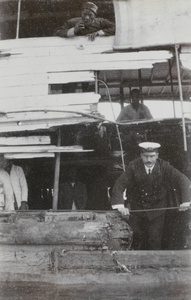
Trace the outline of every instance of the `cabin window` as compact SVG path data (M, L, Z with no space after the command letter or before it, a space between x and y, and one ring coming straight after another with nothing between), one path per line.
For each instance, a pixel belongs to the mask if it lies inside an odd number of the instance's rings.
M60 94L75 93L92 92L96 91L95 90L95 83L93 82L71 82L73 83L57 84L50 84L49 87L49 94Z

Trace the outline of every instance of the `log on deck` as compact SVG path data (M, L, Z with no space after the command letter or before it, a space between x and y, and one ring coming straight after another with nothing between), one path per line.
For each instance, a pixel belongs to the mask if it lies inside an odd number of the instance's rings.
M0 214L0 244L9 245L69 245L73 247L73 249L89 249L93 247L95 249L100 249L125 250L130 247L132 235L132 231L126 221L121 217L120 213L113 211L98 212L86 211L78 211L74 212L68 211L63 212L39 211L32 211L7 213L5 212Z

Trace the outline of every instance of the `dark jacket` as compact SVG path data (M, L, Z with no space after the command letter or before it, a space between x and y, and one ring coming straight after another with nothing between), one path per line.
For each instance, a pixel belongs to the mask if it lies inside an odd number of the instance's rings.
M81 30L78 34L80 36L84 36L88 34L96 32L102 29L106 36L114 35L115 33L115 24L106 19L100 18L95 18L93 22L90 26L86 28ZM62 37L67 37L67 33L69 29L75 27L76 24L79 23L83 22L82 18L81 17L77 17L69 20L62 26L58 29L56 31L54 34L54 35Z
M81 209L82 210L86 208L87 200L87 193L85 184L84 184L80 182L76 182L74 186L70 185L72 184L68 182L64 182L66 183L60 184L59 196L58 203L58 208L61 209L72 209L72 206L73 202L74 202L77 209Z
M158 159L150 175L147 175L144 165L140 157L130 163L127 168L125 172L118 178L114 186L111 199L111 205L124 203L122 195L124 190L126 189L127 198L127 202L129 203L132 210L159 208L167 207L178 206L183 202L189 202L190 190L190 182L188 178L183 174L173 167L167 162L161 159ZM150 219L160 216L163 212L159 211L158 212L146 213L147 217Z

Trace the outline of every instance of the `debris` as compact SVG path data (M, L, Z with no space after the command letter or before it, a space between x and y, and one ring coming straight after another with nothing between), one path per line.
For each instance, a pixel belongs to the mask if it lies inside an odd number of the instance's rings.
M113 261L116 265L117 267L117 271L121 272L130 273L132 272L123 264L122 264L119 262L118 261L116 258L116 252L112 252L112 255Z

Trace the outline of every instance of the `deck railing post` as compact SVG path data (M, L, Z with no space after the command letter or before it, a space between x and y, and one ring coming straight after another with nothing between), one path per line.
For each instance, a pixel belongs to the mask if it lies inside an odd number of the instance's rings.
M187 147L186 132L185 120L184 116L183 99L182 86L181 82L180 67L179 55L178 53L179 45L175 45L175 52L176 58L177 70L178 80L179 88L179 92L181 104L182 123L183 136L184 146L184 151L187 151Z
M58 201L59 185L60 169L60 157L61 155L59 151L57 154L56 152L55 169L54 183L54 187L53 192L54 190L53 199L53 210L57 210L58 208ZM61 131L59 128L58 134L58 138L57 145L58 147L61 146Z
M16 39L20 38L19 37L19 32L20 22L20 18L21 4L21 0L18 0L18 7L17 16L17 20L16 35Z
M173 106L174 118L176 118L175 101L174 103L174 89L173 85L172 70L172 66L170 60L169 61L169 68L170 80L171 90L172 98Z

